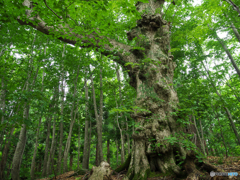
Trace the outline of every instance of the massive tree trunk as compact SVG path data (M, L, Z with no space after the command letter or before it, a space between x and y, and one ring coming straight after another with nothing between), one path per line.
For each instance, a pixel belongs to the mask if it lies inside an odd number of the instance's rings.
M176 121L178 117L173 115L177 108L178 100L177 94L173 88L173 76L176 65L173 61L173 57L170 52L169 25L162 17L160 13L165 0L149 0L149 3L137 2L136 7L141 14L142 19L137 21L137 26L127 33L128 37L130 41L136 37L135 41L138 48L127 45L107 37L108 41L112 46L106 43L100 42L103 37L99 37L95 32L83 35L77 34L73 25L68 25L64 22L64 28L69 27L69 31L63 29L61 24L58 25L59 31L52 29L56 26L48 26L38 15L34 16L30 16L33 10L26 10L29 21L26 21L22 18L18 18L19 23L23 25L29 25L48 35L52 31L58 33L58 39L74 45L79 41L80 47L92 47L97 49L101 48L101 53L105 55L112 55L119 58L112 59L123 66L128 72L130 79L130 85L136 89L137 97L135 104L141 109L146 109L146 111L135 111L133 117L138 126L132 136L134 145L132 148L131 160L128 171L128 176L124 179L135 179L139 180L146 179L150 171L159 170L163 172L171 172L179 175L182 169L177 165L178 159L174 156L178 154L182 158L186 160L183 166L188 177L192 179L196 179L194 173L201 175L205 175L197 170L194 163L196 159L194 154L186 151L179 141L172 145L163 138L170 138L171 135L182 130ZM25 0L23 5L33 8L29 0ZM92 43L87 39L95 39L97 43ZM64 35L64 38L59 36L60 34ZM94 31L100 31L95 28ZM116 50L120 47L120 51ZM37 23L32 23L38 21Z

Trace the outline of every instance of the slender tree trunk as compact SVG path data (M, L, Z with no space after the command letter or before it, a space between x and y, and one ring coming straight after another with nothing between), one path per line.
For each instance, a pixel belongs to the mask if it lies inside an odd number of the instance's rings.
M61 172L62 158L62 154L63 138L63 118L64 114L63 116L64 102L64 88L62 87L66 87L64 85L64 68L62 63L62 76L61 74L62 78L61 91L62 92L61 95L61 114L60 129L59 128L60 134L60 139L58 153L57 171L57 174L60 174ZM63 47L62 58L64 58L65 47L65 43Z
M205 156L206 154L206 149L204 141L205 143L205 141L203 133L202 122L201 124L201 119L199 118L200 127L202 138L201 136L201 141L204 154Z
M88 149L89 144L88 139L88 135L89 131L88 127L89 123L88 108L88 91L87 80L85 77L85 102L86 100L85 107L85 122L84 137L84 146L83 153L82 168L84 169L88 169L88 152L89 154Z
M69 165L70 167L70 171L72 171L73 161L73 154L71 154L70 157L70 161Z
M108 138L107 143L107 161L110 165L110 140Z
M131 150L130 144L130 140L129 133L126 134L127 138L128 150L128 156L130 153L130 148ZM127 116L125 116L126 122L126 130L128 131L129 128L128 127Z
M21 129L20 132L19 139L14 155L12 164L12 168L11 172L12 180L18 180L19 178L19 173L21 164L22 156L23 155L27 139L27 133L26 124L23 124ZM33 67L33 51L34 43L36 39L36 34L33 40L31 52L31 57L29 61L28 71L26 83L26 90L28 93L30 89L29 87L30 81L31 71ZM30 108L28 104L30 100L28 99L24 106L24 113L23 117L26 121L28 119L29 115L29 108ZM32 87L34 84L35 83L32 83Z
M7 162L7 158L8 156L9 150L11 143L11 138L15 129L16 128L12 128L11 133L10 131L10 135L7 136L7 140L5 141L5 145L3 151L2 150L2 155L0 165L0 179L8 179L6 178L4 173Z
M115 140L116 144L116 150L117 148L116 155L116 163L118 166L118 155L119 149L118 144L118 140Z
M91 148L91 139L92 141L91 137L92 127L91 122L89 122L89 127L88 140L89 140L88 147L87 161L87 168L85 169L89 169L89 163Z
M120 124L118 120L118 112L117 115L117 121L118 127L120 131L121 141L121 162L122 164L125 162L125 158L124 143L124 138L123 134L122 129L120 126ZM120 106L122 106L122 100L121 87L121 83L119 71L118 66L116 66L116 71L117 77L119 84L119 96L121 103L120 101ZM117 104L116 94L115 96L116 106L118 109L118 102ZM122 117L122 113L120 113L120 117ZM123 128L123 123L121 123L121 124Z
M194 124L196 129L197 135L200 142L201 148L202 151L204 155L206 155L204 145L203 147L203 143L198 130L195 118L194 114L193 116Z
M91 77L92 87L93 100L94 106L95 117L97 124L97 126L98 148L97 148L99 152L98 157L99 159L98 163L99 161L99 163L103 161L102 143L102 108L103 100L102 95L103 97L102 92L102 85L101 81L102 83L101 68L100 71L100 115L98 115L97 108L95 93L95 91L93 79L92 75L89 77Z
M221 136L224 146L226 154L226 158L228 158L228 155L226 143L223 135L222 128L221 124L219 120L219 117L217 117L220 129Z
M27 125L23 124L21 129L19 137L19 141L16 148L13 159L12 166L11 177L12 175L12 180L19 180L19 174L23 152L25 148L27 137L27 133L26 126ZM29 109L28 107L27 107L25 108L24 117L24 118L28 119ZM27 106L27 105L26 104L24 105Z
M77 160L77 168L79 171L80 167L80 148L81 144L80 141L81 143L80 139L81 135L80 137L81 130L80 119L79 121L80 117L79 119L79 113L77 114L78 116L78 147L77 151L78 155Z
M58 133L55 139L56 139L54 143L53 153L50 154L50 158L51 160L50 164L50 168L49 172L50 170L49 174L52 174L52 171L56 172L54 171L56 170L52 168L54 168L54 164L55 160L54 162L55 151L57 147L57 140L59 136L60 133Z
M80 64L79 66L78 64L77 72L77 76L76 76L74 92L73 97L73 102L74 100L72 107L70 117L71 117L71 121L70 125L69 132L65 148L64 155L64 166L63 164L64 168L64 172L67 172L68 170L68 163L67 165L68 156L71 144L71 139L73 126L75 122L76 114L78 109L79 97L77 100L77 106L74 114L75 104L75 98L77 91L77 84L79 73Z
M239 68L231 54L227 47L224 43L218 36L216 32L215 33L214 29L210 28L210 25L209 27L214 33L218 41L222 46L229 58L231 62L231 63L236 71L240 79L240 72Z
M4 62L4 72L2 73L1 80L1 87L0 96L1 100L0 104L0 108L2 112L2 115L0 116L1 122L1 124L3 124L5 116L6 102L5 103L6 99L6 93L7 87L5 74L6 74L6 65L5 67L6 59L8 58L3 58L5 59ZM0 131L0 151L2 148L3 140L3 136L5 132L4 128L1 133ZM2 56L7 49L7 44L6 42L0 52L0 57L2 57ZM1 177L1 172L0 174L0 179ZM11 44L10 45L11 47Z
M11 163L9 163L8 169L6 177L6 179L10 179L9 178L11 171Z
M2 116L0 116L1 118L1 124L3 124L5 116L5 112L6 104L5 100L6 96L6 89L5 78L4 74L6 73L6 67L5 69L5 73L3 73L1 81L1 95L0 93L1 97L0 109L2 112ZM0 151L2 148L3 136L5 131L3 130L0 134Z
M117 122L117 124L120 131L121 141L121 163L123 164L125 160L124 159L125 156L124 151L124 144L122 130L119 123L118 116L118 111L117 113L117 118L116 116ZM118 105L116 97L116 92L115 94L116 108L118 108Z
M231 21L230 25L239 43L240 43L240 35L237 30L237 29L233 23Z
M31 180L34 180L35 179L34 174L35 176L35 162L38 149L38 144L39 132L41 124L43 109L41 109L41 113L39 119L37 131L36 136L34 151L32 159L31 168L30 174L31 178ZM44 82L44 68L43 70L42 81L42 85L41 92L43 92ZM46 48L45 46L44 53L46 56Z
M203 65L205 70L206 70L208 76L207 77L209 78L210 82L214 89L215 89L216 93L222 101L223 102L223 106L224 108L228 118L231 124L231 126L236 137L239 145L240 145L240 137L237 130L233 120L232 117L231 113L230 112L226 106L226 104L221 95L218 91L214 83L213 82L208 70L207 69L204 63L202 61L202 65Z
M99 149L99 163L100 163L104 160L103 158L103 154L102 139L102 129L103 113L103 91L102 76L102 67L100 67L100 95L99 110L99 119L98 119L99 121L97 129L98 127L98 139L99 145L98 143ZM100 138L99 136L100 134Z
M52 133L52 139L50 151L48 158L47 165L47 171L46 173L48 177L51 173L51 163L54 157L55 145L56 144L55 141L56 141L55 137L56 125L56 121L55 123L57 116L55 110L54 113L54 119ZM58 91L57 93L59 93ZM58 98L57 99L58 101ZM57 107L57 104L56 105Z
M223 0L225 1L231 5L233 9L234 10L238 12L238 17L240 17L240 10L238 6L231 1L233 0Z
M48 158L49 146L49 142L51 127L51 118L52 120L51 114L49 118L48 116L47 125L47 131L45 145L45 151L44 155L43 168L42 177L46 177L47 173L47 164ZM51 112L51 107L49 109Z
M99 166L100 162L99 164L99 149L98 142L97 140L96 149L96 155L95 162L95 166Z
M207 157L209 154L208 147L206 143L206 140L204 140L204 144L206 149Z

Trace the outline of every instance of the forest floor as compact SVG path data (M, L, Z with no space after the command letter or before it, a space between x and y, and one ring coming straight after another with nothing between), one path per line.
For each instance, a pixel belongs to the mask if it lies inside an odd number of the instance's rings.
M240 179L240 157L236 157L222 158L214 156L208 156L207 159L207 161L222 169L226 172L238 172L238 176L236 177L218 177L210 178L213 180L221 180L230 179L234 180L236 179ZM68 177L71 176L74 172L75 171L71 171L57 176L56 180L80 180L86 175L83 175ZM173 180L177 177L171 176L163 176L160 174L155 173L155 177L149 177L148 180ZM124 174L120 175L116 175L112 176L112 180L122 180L124 176ZM40 180L55 180L55 177L54 179L50 178L45 178L43 179L37 179Z

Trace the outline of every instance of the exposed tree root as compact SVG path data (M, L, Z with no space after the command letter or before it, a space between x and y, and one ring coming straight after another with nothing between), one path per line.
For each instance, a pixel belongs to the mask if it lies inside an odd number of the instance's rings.
M112 170L110 166L107 162L103 161L102 161L98 167L93 166L93 167L89 175L87 175L89 176L83 179L90 180L112 180L111 173L112 175Z

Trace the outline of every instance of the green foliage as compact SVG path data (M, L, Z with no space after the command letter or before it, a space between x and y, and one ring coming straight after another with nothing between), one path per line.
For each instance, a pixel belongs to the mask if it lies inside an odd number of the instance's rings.
M41 0L34 8L37 12L33 16L38 14L47 24L56 28L47 36L28 26L21 26L17 21L18 15L23 21L26 8L22 6L23 0L17 1L1 1L0 20L1 33L0 40L1 56L0 67L1 97L0 119L1 117L0 132L4 133L2 146L6 144L7 136L14 126L7 163L11 162L18 140L22 124L27 125L27 141L20 171L20 178L30 174L31 159L35 145L37 128L41 117L40 135L38 142L38 153L36 159L38 164L43 158L46 145L46 134L47 120L51 118L51 124L56 123L56 135L59 130L59 122L63 119L64 129L64 145L68 134L71 117L71 107L79 98L79 105L77 111L79 121L73 128L71 151L74 155L78 155L78 127L80 127L80 144L83 144L85 120L91 121L92 131L92 143L90 149L90 167L95 164L96 132L96 122L93 108L91 84L87 83L89 87L89 116L86 115L85 106L84 78L89 79L89 66L93 73L96 96L96 102L100 101L100 92L99 69L103 69L103 94L104 104L103 133L104 155L107 150L105 141L111 139L110 154L112 167L117 167L116 156L117 147L111 143L120 138L120 133L117 128L116 117L119 116L119 121L124 135L131 135L133 127L143 129L141 123L135 123L131 117L132 113L152 114L148 107L139 107L135 105L136 97L136 91L128 83L130 79L125 67L139 68L143 70L151 64L158 66L162 63L146 57L136 62L128 62L121 69L121 82L117 81L114 60L118 58L119 63L122 59L116 56L121 50L106 51L102 47L98 49L86 48L90 45L83 40L88 40L95 45L110 45L107 39L112 39L130 47L134 50L142 52L149 48L150 42L143 33L132 41L127 40L126 32L137 25L137 20L141 18L141 14L135 9L136 0L107 1L79 1L73 3L69 1L47 1L48 6L62 19L58 18ZM236 134L234 134L225 109L227 107L231 115L237 131L239 133L240 124L237 120L240 115L240 103L239 93L240 87L239 78L222 46L216 38L216 33L222 35L221 39L226 45L237 64L240 65L239 48L239 43L231 26L235 25L238 31L240 22L236 12L226 1L214 0L202 1L200 5L195 5L190 1L177 1L175 6L168 0L163 7L164 19L171 23L171 47L170 51L174 57L173 61L177 64L174 74L174 83L169 85L174 87L178 94L179 104L168 103L175 110L168 115L175 118L181 128L193 126L199 131L200 139L205 140L207 147L215 149L217 154L222 156L227 152L232 155L240 155L240 147L236 141ZM152 151L158 147L166 147L165 142L173 146L181 146L188 150L196 151L200 162L205 156L198 151L196 145L192 143L193 135L186 133L179 133L165 138L163 143L157 143L155 138L150 139ZM58 38L64 38L75 39L68 34L69 28L64 29L67 33L62 35L58 26L67 24L74 29L74 33L81 34L83 42L77 41L75 48L66 44L63 52L64 43L60 42ZM157 96L153 87L141 87L143 94L159 105L165 101ZM62 73L65 84L64 112L61 116L61 101L62 93L57 91L62 79ZM77 83L77 97L73 98L76 68L79 64L80 68L79 79ZM25 110L29 105L29 118L23 118ZM160 8L153 12L149 9L142 13L160 13ZM74 156L74 168L76 168L77 156ZM56 106L50 107L55 104L52 98L56 95ZM101 56L100 52L104 54L113 54L106 57ZM94 32L97 42L90 35ZM56 162L58 150L56 150L54 158ZM221 157L218 163L223 163L223 157ZM150 123L149 118L145 118L146 123ZM120 98L119 85L122 87ZM193 120L193 115L196 121L196 128ZM36 172L36 176L40 176L41 172ZM141 2L148 3L148 0L143 0ZM164 79L158 79L165 84ZM184 161L180 159L179 166ZM79 45L86 47L80 49ZM223 141L227 144L224 148ZM5 101L5 109L2 107ZM214 29L210 31L209 26ZM25 89L27 83L29 88ZM144 76L148 77L147 72Z

